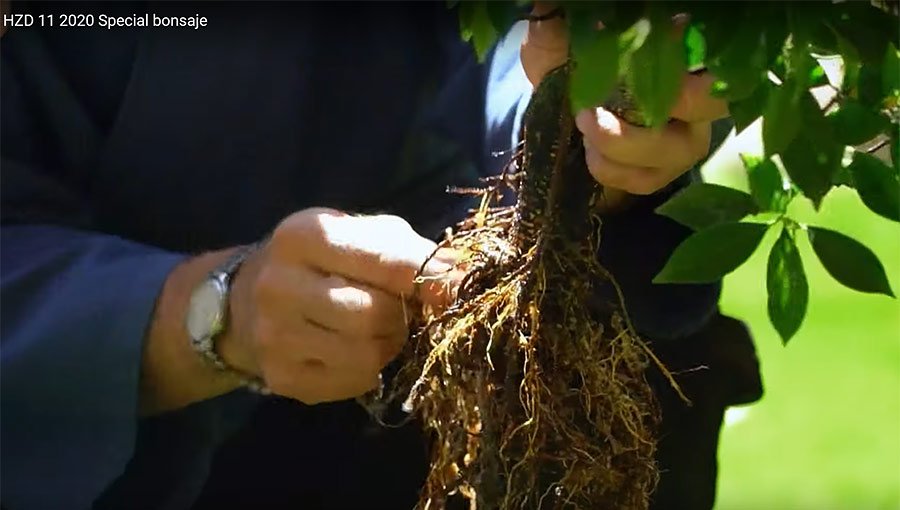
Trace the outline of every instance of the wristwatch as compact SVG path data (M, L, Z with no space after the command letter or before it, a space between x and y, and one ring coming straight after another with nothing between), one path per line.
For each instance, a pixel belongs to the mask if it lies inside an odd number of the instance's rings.
M192 292L186 317L186 327L192 348L209 364L218 370L231 376L252 391L265 394L270 393L265 384L260 378L229 366L216 350L216 338L226 329L231 286L235 275L242 264L262 243L257 243L240 248L221 265L212 271Z

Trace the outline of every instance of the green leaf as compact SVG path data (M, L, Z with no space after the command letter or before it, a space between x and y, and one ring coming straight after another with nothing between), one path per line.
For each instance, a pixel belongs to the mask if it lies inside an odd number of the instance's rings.
M894 221L900 222L900 180L894 171L878 158L863 152L856 152L849 168L856 188L864 204L872 211L884 217Z
M783 48L782 54L785 61L786 72L785 79L796 81L804 89L810 85L809 80L811 72L818 62L810 55L809 46L812 20L808 19L803 12L803 6L797 2L787 3L788 24L790 35Z
M723 186L709 183L695 183L682 190L656 209L657 213L668 217L695 230L701 230L721 223L737 221L746 216L759 211L750 195L741 191Z
M876 109L880 109L882 105L882 98L883 74L880 65L864 64L859 71L857 94L859 101L864 105Z
M800 97L800 113L804 129L792 140L790 144L781 154L782 161L789 177L812 202L817 209L825 195L832 188L834 175L840 167L844 146L835 140L830 126L812 96L807 92Z
M889 43L884 58L882 65L882 93L886 96L896 96L900 95L900 51L891 43Z
M748 179L752 197L761 211L784 213L791 198L784 188L784 183L780 172L772 160L749 156L741 154L741 158L748 173Z
M649 3L650 31L645 41L632 55L626 77L626 82L637 103L639 110L643 113L647 124L655 128L662 127L669 119L669 114L679 95L685 67L682 42L675 34L669 17L662 3Z
M811 87L814 87L828 84L828 80L824 69L821 65L817 63L810 71L807 81Z
M620 34L619 39L619 50L621 55L630 59L631 55L643 45L649 35L651 28L650 22L645 18L641 18L631 25Z
M479 62L483 62L487 53L496 41L498 36L498 32L493 23L485 0L459 2L459 19L461 36L464 41L471 42L475 50Z
M690 5L691 24L699 28L703 35L706 57L708 58L717 54L725 48L733 35L733 30L729 21L734 16L741 17L749 5L745 3L735 3L733 10L726 10L711 2L698 2Z
M800 127L799 86L795 81L788 81L779 86L774 86L770 92L763 113L763 120L762 131L764 147L766 156L770 156L785 150L798 133Z
M519 10L514 1L506 0L492 0L485 3L488 14L492 24L499 34L504 34L516 22Z
M786 3L772 3L768 4L760 3L756 3L752 5L757 8L763 5L768 5L773 11L763 16L767 21L764 27L766 39L766 61L769 67L774 69L775 61L779 59L785 46L788 34L787 25L786 8ZM779 77L784 77L784 69ZM783 58L781 64L783 67Z
M819 3L820 11L811 25L809 35L810 39L810 43L814 53L822 55L833 55L839 53L837 39L834 33L827 24L828 16L826 12L822 12L822 8L827 11L828 4Z
M743 223L723 223L695 233L683 241L675 250L664 267L654 279L653 283L710 283L718 280L741 265L753 253L766 231L767 224Z
M821 205L821 201L833 185L833 178L839 167L842 152L838 146L821 146L813 133L805 133L796 138L787 149L781 155L784 164L789 177L812 202L817 209Z
M691 71L703 68L705 66L706 50L706 46L704 38L696 23L690 23L687 27L684 35L685 57L686 58L685 65L687 70Z
M881 115L878 111L866 106L853 98L846 98L841 102L838 110L830 113L826 117L832 126L837 141L846 145L858 145L870 140L888 128L889 120Z
M783 228L779 238L773 246L768 259L767 276L768 310L770 320L782 339L785 345L799 328L805 315L808 303L808 286L799 252L787 228Z
M768 67L766 48L766 40L764 28L766 21L755 15L749 15L736 24L730 41L722 50L709 58L707 64L712 74L716 76L720 82L714 90L714 95L732 101L737 100L750 96L760 83L765 80Z
M768 80L759 84L751 95L745 98L735 101L728 102L728 108L735 126L736 134L740 133L762 115L767 102L772 85Z
M617 81L618 71L618 34L608 28L596 30L596 21L591 12L576 11L570 14L570 30L571 50L575 65L570 80L570 93L572 108L575 111L600 105L609 95Z
M886 276L884 268L876 256L866 247L857 241L840 233L820 227L808 227L808 236L816 254L828 273L836 280L847 287L863 292L885 294L894 297Z
M884 56L885 47L892 41L896 47L898 38L897 19L866 2L851 2L837 3L833 8L833 16L831 23L838 33L852 43L858 51L861 61L865 63L880 64Z
M841 166L834 175L832 181L833 185L838 186L845 186L850 188L854 188L853 180L848 168Z
M835 35L839 53L843 61L844 75L841 85L842 92L847 93L857 88L860 65L860 60L858 52L851 42L837 32L833 27L829 26Z

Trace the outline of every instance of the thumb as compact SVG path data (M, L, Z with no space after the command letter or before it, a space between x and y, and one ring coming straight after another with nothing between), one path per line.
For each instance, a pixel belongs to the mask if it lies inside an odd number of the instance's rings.
M520 56L525 73L532 85L536 87L548 72L566 62L568 55L568 32L564 19L560 16L554 16L547 19L530 21L527 33L521 47ZM532 17L539 17L552 13L559 6L554 2L536 2L532 11Z

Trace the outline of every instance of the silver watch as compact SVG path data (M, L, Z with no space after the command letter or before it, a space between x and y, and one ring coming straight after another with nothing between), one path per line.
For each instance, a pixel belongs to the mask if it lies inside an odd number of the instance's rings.
M261 393L269 393L263 381L259 378L236 369L228 365L218 353L216 349L216 339L227 326L230 290L234 277L243 262L259 247L260 243L241 247L221 265L210 273L192 292L186 317L186 326L192 348L208 363L220 371L229 374L251 390Z

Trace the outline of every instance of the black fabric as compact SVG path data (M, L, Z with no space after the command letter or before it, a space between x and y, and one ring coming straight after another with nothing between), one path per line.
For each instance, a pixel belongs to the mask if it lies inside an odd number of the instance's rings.
M658 436L660 440L657 459L662 475L650 508L658 510L678 509L693 510L707 510L713 507L716 489L718 439L725 411L728 406L750 403L762 398L763 388L753 342L745 323L717 313L703 329L676 344L666 343L653 346L655 352L675 378L690 403L685 402L658 371L653 371L652 382L661 407L663 419Z

